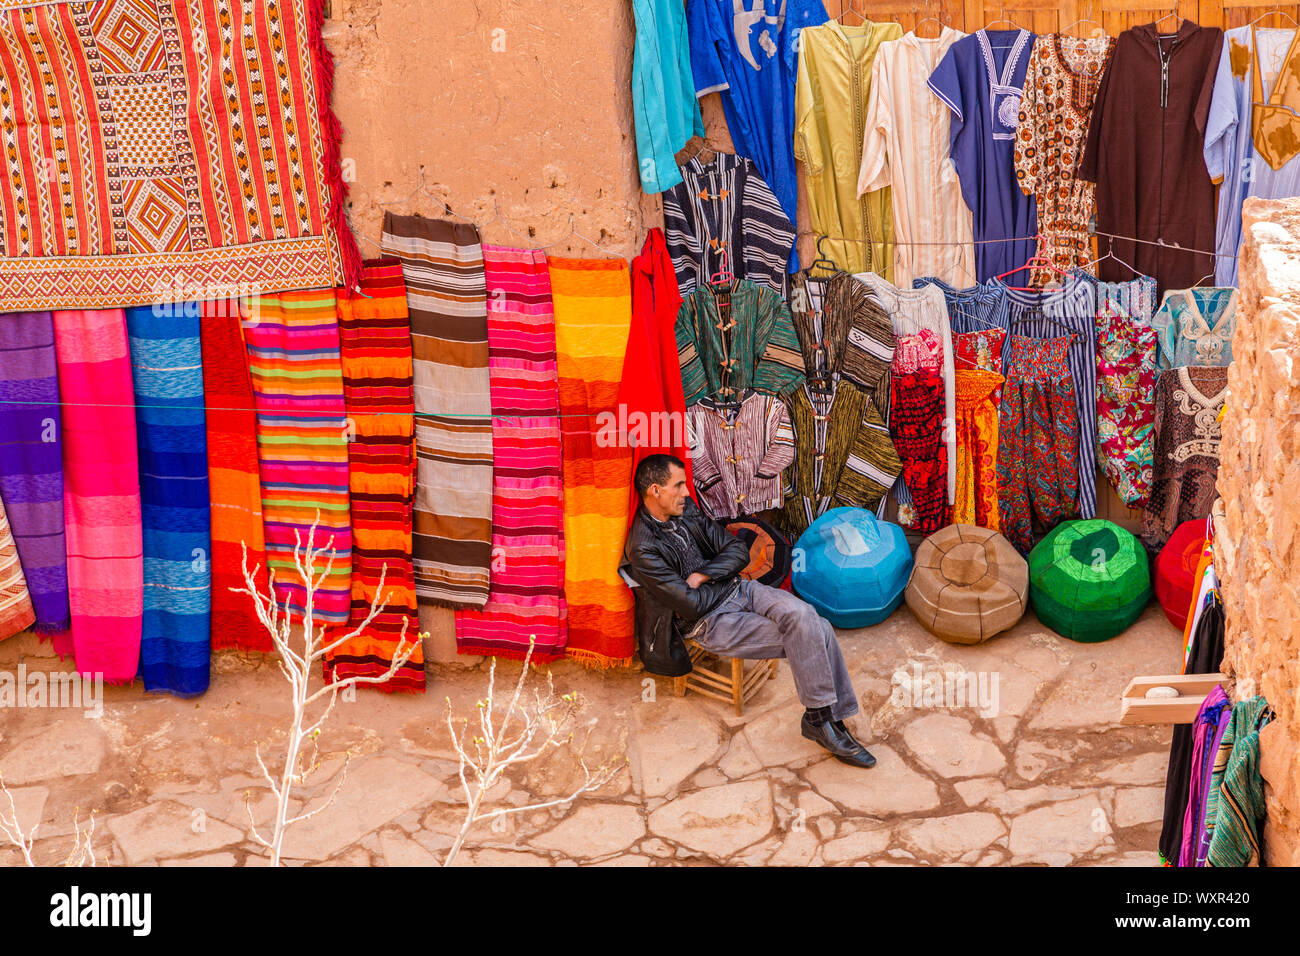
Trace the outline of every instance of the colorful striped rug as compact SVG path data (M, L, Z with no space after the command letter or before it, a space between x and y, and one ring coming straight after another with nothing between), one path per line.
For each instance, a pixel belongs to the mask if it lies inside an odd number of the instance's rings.
M414 429L411 342L406 296L400 262L392 257L364 262L359 291L339 290L339 325L344 394L349 425L349 481L353 545L353 563L350 631L364 622L383 576L383 604L363 632L325 657L326 681L354 676L375 677L388 671L406 623L405 641L416 643L414 653L387 683L362 685L385 691L424 692L425 679L411 555L412 505L414 490Z
M105 684L131 683L138 672L142 622L143 572L141 506L132 377L125 318L122 310L56 311L53 315L63 427L64 507L73 648L77 670L87 676L102 673Z
M16 545L2 504L0 504L0 640L10 637L32 626L35 620L35 614L23 574Z
M413 542L416 589L419 602L456 608L483 607L488 596L492 525L492 429L484 270L478 231L472 224L386 214L381 242L383 252L401 259L409 306L414 365L417 470Z
M584 664L607 667L631 664L633 657L633 598L617 571L627 531L632 452L626 443L597 441L598 431L608 434L617 418L618 396L631 319L630 272L624 260L550 258L549 262L556 327L564 476L565 593L569 611L566 655Z
M318 623L332 625L346 624L351 610L351 532L348 491L348 453L335 295L330 289L254 297L245 306L243 326L257 415L257 435L268 570L275 575L274 590L281 605L300 615L305 610L305 587L294 565L294 549L299 540L305 550L312 525L320 515L312 547L326 549L310 572L321 575L332 552L330 571L315 594L314 613Z
M209 501L200 328L197 303L162 307L139 307L126 310L136 408L144 562L144 593L140 669L146 691L161 691L188 698L203 693L209 686L210 638L210 572Z
M0 496L6 508L36 617L34 628L38 634L55 637L55 648L62 654L72 653L64 517L61 415L53 321L49 311L0 315Z
M492 409L493 479L492 585L483 610L462 610L455 613L458 652L521 659L527 655L530 636L535 637L534 662L546 662L563 656L566 640L560 426L557 382L554 316L546 257L541 251L484 246Z
M258 593L267 594L267 572L254 396L242 332L240 304L237 299L221 299L202 303L201 338L210 506L211 608L211 645L214 650L224 648L268 652L274 648L268 634L258 620L251 597L231 592L230 588L244 589L241 542L246 545L248 569L253 572Z

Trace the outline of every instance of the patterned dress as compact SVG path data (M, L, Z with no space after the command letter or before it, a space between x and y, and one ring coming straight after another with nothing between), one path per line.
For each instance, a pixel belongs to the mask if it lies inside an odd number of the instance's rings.
M1095 211L1095 183L1075 178L1074 173L1085 142L1094 99L1115 42L1111 37L1081 39L1058 34L1038 36L1029 61L1016 136L1015 171L1022 192L1036 196L1038 232L1042 235L1037 254L1048 257L1059 270L1085 266L1092 260L1088 224ZM1048 269L1033 269L1031 283L1043 286L1055 275Z
M1003 533L1023 555L1033 547L1035 520L1045 531L1076 514L1079 484L1077 453L1079 433L1073 378L1066 358L1074 336L1045 339L1012 336L1012 356L1003 388L997 469L1000 517Z
M1184 521L1208 516L1215 498L1222 430L1218 417L1227 396L1227 367L1180 367L1161 374L1155 390L1153 478L1150 495L1142 520L1142 540L1153 553L1162 548L1178 525Z
M995 530L1000 528L998 492L997 458L999 442L999 420L996 396L1000 395L1003 376L996 372L983 369L959 369L956 373L957 414L956 419L958 457L956 501L953 512L953 522L963 524L972 524Z
M1135 321L1112 302L1099 308L1097 319L1097 366L1099 454L1105 473L1123 503L1130 508L1143 508L1149 494L1152 478L1152 451L1155 411L1154 407L1156 334L1153 328Z
M911 494L915 516L915 528L923 535L931 534L951 522L946 493L949 457L944 425L945 385L943 378L937 371L922 369L910 372L894 371L891 377L891 412L889 432L902 465L902 479Z
M990 328L972 332L953 332L955 369L958 373L971 370L982 370L997 373L1001 379L1004 365L1003 358L1003 347L1007 338L1007 332L1000 328ZM1000 403L1001 383L999 382L992 394L992 400L995 412ZM958 405L962 400L958 397Z

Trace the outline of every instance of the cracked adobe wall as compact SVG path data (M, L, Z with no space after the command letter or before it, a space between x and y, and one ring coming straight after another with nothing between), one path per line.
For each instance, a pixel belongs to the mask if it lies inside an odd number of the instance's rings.
M1223 556L1221 573L1226 619L1224 673L1236 678L1235 700L1262 692L1278 715L1261 733L1261 772L1265 780L1269 820L1264 832L1265 860L1272 865L1300 865L1300 716L1295 689L1300 683L1300 367L1296 360L1300 353L1300 199L1270 201L1248 198L1244 210L1245 235L1239 281L1240 289L1217 487L1224 501L1224 516L1216 524L1216 544Z

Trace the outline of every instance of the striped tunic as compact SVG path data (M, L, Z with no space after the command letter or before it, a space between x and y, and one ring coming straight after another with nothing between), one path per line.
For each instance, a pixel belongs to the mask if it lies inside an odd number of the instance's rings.
M1062 289L1045 291L1025 291L1005 286L1002 282L990 283L1002 287L1007 298L1010 328L1014 334L1041 339L1054 338L1073 332L1075 337L1067 353L1067 363L1073 380L1078 423L1078 511L1081 518L1094 518L1097 510L1097 449L1098 441L1095 289L1092 283L1071 277Z
M810 379L816 371L826 375L841 373L867 390L883 416L888 414L888 376L893 356L895 338L891 321L869 287L846 272L839 272L827 278L817 278L804 271L794 275L791 302L792 317Z
M795 393L791 403L791 415L796 437L797 454L794 463L785 471L785 505L781 516L787 529L797 536L829 509L840 506L875 508L903 470L886 425L865 389L842 377L833 377L829 390L823 391L805 386Z
M683 299L706 282L721 268L721 251L726 250L728 268L737 278L750 280L785 296L787 288L787 267L797 233L751 159L731 154L719 153L707 163L697 155L681 167L682 181L662 194L666 240Z
M690 408L687 413L687 429L694 468L695 488L701 503L714 519L732 518L782 506L780 474L795 458L794 436L785 404L772 396L750 391L738 405L724 405L705 399Z
M296 615L305 611L305 586L294 565L294 550L299 538L305 548L313 522L320 517L311 546L325 549L314 569L318 575L333 552L332 568L313 597L316 621L330 625L347 623L351 608L351 561L352 543L348 488L347 426L342 384L336 300L331 290L254 297L247 302L243 325L257 414L257 432L268 570L275 573L274 591L278 601Z
M769 289L744 280L734 280L728 284L699 288L684 300L678 315L675 330L685 399L688 406L706 397L730 402L749 388L786 397L796 390L804 379L804 360L787 305L781 297Z
M486 290L482 252L477 229L471 224L387 213L381 243L384 253L401 259L411 323L415 396L417 473L413 536L416 591L419 602L455 608L482 607L488 598L492 527L492 467L493 459Z

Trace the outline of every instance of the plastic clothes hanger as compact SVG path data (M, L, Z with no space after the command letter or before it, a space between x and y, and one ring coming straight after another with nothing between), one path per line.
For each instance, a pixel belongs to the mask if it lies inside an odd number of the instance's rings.
M1045 269L1055 272L1058 276L1066 277L1067 273L1057 267L1046 257L1037 254L1030 256L1023 265L995 277L999 281L1018 272L1032 269L1036 267ZM1023 287L1007 286L1018 291L1041 291L1036 287L1031 286ZM1039 235L1034 238L1041 242L1045 237Z

